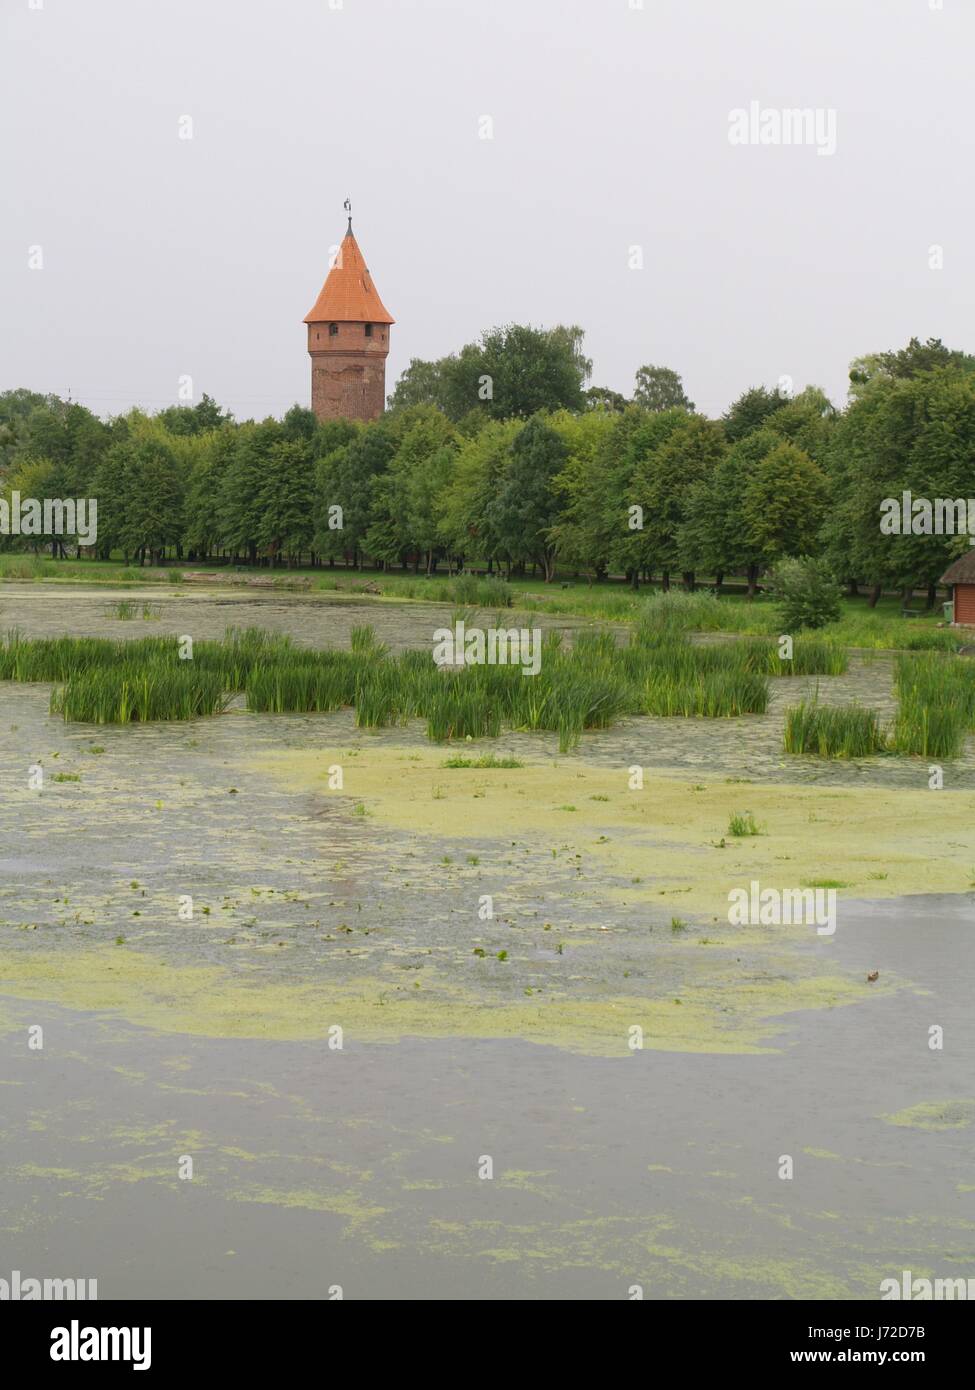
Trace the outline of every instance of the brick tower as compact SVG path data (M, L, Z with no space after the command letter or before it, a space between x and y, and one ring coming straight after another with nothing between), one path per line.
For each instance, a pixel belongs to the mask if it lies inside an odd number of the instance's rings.
M308 349L312 365L312 409L320 421L336 417L371 421L382 413L385 405L385 364L389 349L389 331L394 321L379 298L354 236L350 216L347 230L338 254L316 302L303 321L308 325Z

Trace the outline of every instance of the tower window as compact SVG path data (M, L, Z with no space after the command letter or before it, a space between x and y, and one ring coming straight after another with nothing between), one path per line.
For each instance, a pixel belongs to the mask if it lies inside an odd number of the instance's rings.
M338 323L330 323L329 328L329 336L338 336Z
M373 333L373 325L368 322L365 326L365 336L368 338L372 337Z

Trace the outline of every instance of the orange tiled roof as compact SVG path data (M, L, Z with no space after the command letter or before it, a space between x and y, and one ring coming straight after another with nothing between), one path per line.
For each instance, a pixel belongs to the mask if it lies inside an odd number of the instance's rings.
M304 319L306 323L327 321L362 322L393 324L395 321L385 308L376 290L350 227L341 245L340 254L328 275L314 306Z

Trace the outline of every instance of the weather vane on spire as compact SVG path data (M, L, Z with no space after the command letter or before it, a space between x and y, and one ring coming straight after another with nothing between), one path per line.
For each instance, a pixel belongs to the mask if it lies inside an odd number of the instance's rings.
M351 223L351 200L347 197L344 202L343 206L348 215L348 227L347 234L351 234L352 230Z

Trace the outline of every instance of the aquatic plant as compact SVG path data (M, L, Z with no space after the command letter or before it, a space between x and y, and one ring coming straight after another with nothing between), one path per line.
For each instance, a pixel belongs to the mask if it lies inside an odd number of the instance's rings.
M445 587L447 596L451 601L473 606L497 608L510 608L513 601L513 592L510 586L502 579L492 576L480 576L464 573L449 581Z
M835 641L823 637L797 636L792 640L792 657L786 658L781 657L779 639L751 638L740 643L751 668L775 676L810 675L841 675L847 671L849 662L847 650Z
M447 758L441 765L446 768L457 769L463 768L486 769L512 769L524 767L524 763L514 757L500 757L489 753L474 759L458 755Z
M938 757L956 757L962 752L966 732L975 728L975 669L969 660L952 654L928 651L917 655L898 655L895 664L895 686L899 699L899 708L892 735L892 747L899 753Z
M51 707L65 718L90 718L95 722L179 718L223 710L230 696L243 691L248 710L267 713L326 712L352 706L358 726L372 729L417 718L426 719L428 736L435 741L496 736L502 728L557 733L561 752L575 748L586 730L607 728L629 714L718 718L765 712L769 698L770 644L738 642L692 643L663 606L659 626L647 624L620 646L616 634L589 630L577 634L571 647L556 629L544 633L539 674L527 676L520 665L471 665L448 670L438 667L428 650L392 655L370 627L353 628L350 651L299 648L289 636L254 628L228 628L222 640L197 640L189 652L176 636L141 637L134 640L65 637L28 640L15 630L0 645L0 679L53 682L59 686ZM815 666L828 664L822 653L808 659Z
M829 707L813 702L804 702L786 711L783 749L790 754L809 754L826 758L851 758L866 757L884 752L887 747L887 737L876 711L856 705Z
M739 716L748 713L764 713L768 706L769 690L767 677L755 672L714 670L692 675L653 674L648 679L644 691L643 712L655 715L710 718Z
M734 627L735 615L729 605L723 604L715 595L708 593L686 593L678 591L654 592L640 603L635 631L642 640L664 632L721 631Z
M93 669L76 676L52 692L50 707L52 713L61 714L65 720L103 724L188 719L219 713L226 707L227 699L219 675L156 662L138 664L124 663L110 669Z
M970 715L963 704L951 701L944 704L928 703L914 695L908 695L901 698L893 729L891 742L894 752L940 758L957 758L962 752L967 731L970 726Z

